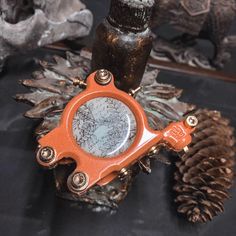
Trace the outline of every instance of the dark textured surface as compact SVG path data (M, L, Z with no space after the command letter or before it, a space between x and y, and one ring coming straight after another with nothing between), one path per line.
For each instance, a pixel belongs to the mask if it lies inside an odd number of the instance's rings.
M100 213L94 212L84 207L79 207L74 203L55 198L55 189L52 172L40 168L36 163L34 152L36 144L32 135L35 128L39 122L26 119L21 114L30 108L23 104L17 104L11 97L17 93L27 91L16 83L20 79L29 78L31 72L35 70L36 66L33 62L32 57L45 57L53 52L42 50L30 53L25 56L18 56L10 59L6 73L0 77L0 149L1 153L0 164L0 235L12 236L19 235L30 236L35 235L46 236L83 235L146 236L152 235L159 236L167 236L171 235L180 236L190 235L197 236L219 236L223 235L232 236L236 235L236 227L235 223L236 213L236 192L235 187L231 192L233 198L226 203L226 211L212 222L205 225L192 225L176 214L172 193L170 192L173 171L172 167L165 166L156 162L152 175L148 176L143 174L139 176L127 198L121 205L116 214ZM181 74L161 72L157 81L169 83L184 89L183 101L194 103L202 107L221 110L224 115L232 120L234 128L236 126L236 110L235 106L236 96L236 84L225 83L220 81L215 81L207 78L189 77ZM88 8L94 8L96 23L107 11L107 0L91 0L87 4ZM227 67L227 71L235 71L236 56Z

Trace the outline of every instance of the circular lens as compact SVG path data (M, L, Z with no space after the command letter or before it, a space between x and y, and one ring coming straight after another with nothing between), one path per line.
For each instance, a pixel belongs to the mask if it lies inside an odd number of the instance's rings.
M91 100L87 102L78 109L74 117L73 122L73 134L75 139L77 143L82 149L91 154L98 157L102 157L107 158L116 156L121 154L129 148L133 142L135 138L136 134L136 120L133 113L125 104L118 100L112 98L106 97L100 97Z

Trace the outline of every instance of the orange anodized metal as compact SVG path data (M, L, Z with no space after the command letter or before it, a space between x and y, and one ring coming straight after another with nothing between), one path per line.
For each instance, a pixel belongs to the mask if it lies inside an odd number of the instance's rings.
M149 125L144 111L138 102L131 96L115 87L113 75L111 80L108 84L104 85L98 83L95 78L96 72L87 77L87 88L81 93L75 97L69 102L64 111L59 126L53 130L48 134L39 140L40 148L37 154L37 159L40 164L45 167L52 168L64 158L72 158L77 164L76 168L68 179L68 186L71 191L78 194L82 194L96 184L103 185L108 183L120 174L121 171L128 168L146 154L154 147L158 145L165 145L176 151L180 151L191 142L191 134L194 130L195 124L191 126L191 123L184 121L172 123L163 130L159 131L152 130ZM80 147L73 136L73 127L72 125L75 114L80 107L88 101L101 97L107 97L116 99L125 104L134 114L137 126L135 139L129 148L119 155L109 158L101 158L91 155ZM74 181L77 183L77 188L70 183Z

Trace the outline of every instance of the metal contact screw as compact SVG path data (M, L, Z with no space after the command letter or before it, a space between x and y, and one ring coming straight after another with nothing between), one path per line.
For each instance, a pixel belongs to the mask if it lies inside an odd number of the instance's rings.
M82 88L86 88L87 84L83 79L77 78L71 78L71 79L73 83L73 85L78 86Z
M55 155L54 149L50 147L45 147L41 148L38 152L38 158L43 162L48 163L52 161L54 159Z
M96 72L95 79L96 82L101 85L106 85L110 83L112 78L112 75L108 70L102 69L100 70L99 70Z
M125 168L121 169L121 170L119 174L119 177L122 181L127 175L128 177L129 172L130 171Z
M185 124L190 127L194 127L193 128L197 126L198 124L198 119L194 116L188 116L186 120L185 119Z
M141 89L142 91L142 87L141 86L135 89L130 89L129 91L129 95L133 97L135 97L138 93L138 91L139 93Z
M86 174L82 172L78 172L74 174L73 174L70 180L72 189L75 191L81 191L85 189L88 185L88 178L87 174Z
M149 150L148 155L149 156L151 156L157 154L159 150L158 146L154 146Z

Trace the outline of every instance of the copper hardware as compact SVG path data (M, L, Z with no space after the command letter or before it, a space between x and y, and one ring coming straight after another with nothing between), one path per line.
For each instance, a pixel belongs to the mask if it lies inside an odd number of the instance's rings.
M49 162L53 161L54 157L55 157L55 153L53 149L54 148L48 147L44 147L40 149L39 150L37 154L38 161L39 160L46 163L51 163Z
M73 192L77 192L82 191L86 188L88 184L88 180L89 178L87 174L83 172L77 172L73 174L68 178L68 185L69 189Z
M183 148L185 149L183 149L185 153L189 152L189 149L187 145L186 147Z
M82 88L85 88L87 85L87 83L83 80L79 78L72 78L73 84L73 85L78 86Z
M185 121L186 126L193 127L193 128L197 126L198 124L198 119L194 116L188 116Z
M129 170L125 168L124 168L120 171L119 178L122 179L124 179L127 175L128 177L129 171Z
M98 84L102 85L106 85L110 83L112 78L111 73L108 71L104 69L101 69L97 71L95 76L95 80Z
M159 150L158 145L154 146L149 150L148 156L151 156L156 154L160 149Z
M137 94L142 88L141 86L136 89L130 89L129 91L129 95L133 97L135 97Z

